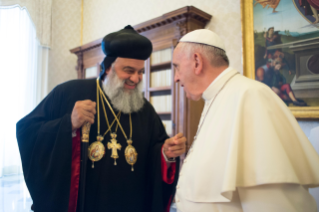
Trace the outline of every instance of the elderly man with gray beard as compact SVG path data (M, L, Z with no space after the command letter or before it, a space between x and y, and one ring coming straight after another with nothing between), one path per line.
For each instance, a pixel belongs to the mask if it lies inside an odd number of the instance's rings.
M243 76L236 70L230 67L223 40L215 33L207 29L198 29L183 36L174 50L173 59L173 64L175 68L175 82L179 82L189 99L197 101L203 98L205 103L196 135L184 161L180 174L175 198L178 212L300 212L317 212L315 201L307 189L319 186L319 159L318 155L286 105L269 87L264 84Z
M69 81L57 86L32 112L17 123L17 138L22 161L25 180L33 201L35 211L65 211L72 212L79 211L79 204L78 197L80 177L80 138L81 128L86 122L91 124L88 153L89 166L86 170L84 211L104 211L113 212L117 211L160 212L167 210L172 199L177 180L178 168L178 157L185 152L185 146L186 138L180 133L169 139L159 117L149 102L143 98L141 86L144 69L144 62L150 55L152 51L152 44L148 39L138 34L130 25L123 29L105 36L102 42L102 49L106 56L101 65L102 71L99 78L95 79Z

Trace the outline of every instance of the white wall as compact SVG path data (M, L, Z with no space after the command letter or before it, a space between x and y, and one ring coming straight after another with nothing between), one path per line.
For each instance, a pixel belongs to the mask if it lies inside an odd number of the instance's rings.
M77 62L77 57L73 54L71 54L69 50L75 47L80 46L81 30L81 0L73 0L69 1L61 0L53 0L52 9L52 25L51 48L49 54L49 62L48 85L48 93L57 85L68 80L77 78L75 67Z
M225 41L227 54L229 55L231 66L235 68L242 73L241 56L241 49L242 45L241 36L240 5L240 1L226 0L222 3L216 0L141 0L137 1L117 0L95 0L93 1L84 1L84 20L83 43L84 44L100 38L111 32L118 30L129 24L135 25L140 23L162 15L165 13L178 9L185 6L194 6L212 15L213 15L212 21L208 23L207 28L212 30L219 34ZM77 57L69 52L70 49L81 45L80 41L81 37L81 0L64 1L62 0L53 0L52 11L52 35L51 39L52 43L49 55L48 93L57 85L63 82L73 79L77 77L75 69L77 62Z
M165 13L187 6L194 6L203 11L212 15L212 21L205 27L213 31L214 31L222 37L226 45L226 51L230 61L230 65L242 73L241 54L242 43L241 30L240 0L165 0L140 0L136 1L120 0L95 0L93 1L84 1L84 26L83 43L87 43L102 37L111 32L119 30L129 24L133 26L151 19L161 16Z

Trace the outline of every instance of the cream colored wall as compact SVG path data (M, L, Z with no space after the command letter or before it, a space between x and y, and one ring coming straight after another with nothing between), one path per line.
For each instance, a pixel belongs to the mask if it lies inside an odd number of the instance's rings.
M49 92L57 85L68 80L77 78L75 68L77 61L76 55L70 53L69 50L80 45L81 31L81 0L63 1L65 0L53 0L52 9L52 25L51 48L49 54L49 62L48 85L48 90Z
M115 1L107 0L96 0L92 1L84 1L84 19L83 44L87 43L102 37L108 33L118 30L129 24L135 25L145 21L162 15L173 10L186 6L194 6L208 13L213 15L212 21L208 23L207 28L217 32L224 39L226 46L226 50L231 62L231 66L242 72L241 57L241 33L240 10L240 1L226 0L221 5L220 1L214 0L141 0L137 1L119 0ZM60 0L53 0L52 11L52 43L49 55L48 89L49 93L57 84L73 79L77 77L75 69L77 59L75 55L70 53L69 50L80 45L81 33L81 0L64 1Z
M131 25L135 25L160 16L168 12L187 6L194 6L213 16L212 20L208 24L206 28L214 31L222 37L226 45L226 50L230 60L230 65L242 73L241 54L242 43L241 38L241 25L240 4L240 0L223 0L222 2L219 0L140 0L136 1L122 0L96 0L92 1L84 1L84 20L83 43L87 43L102 37L111 32L119 30L129 24Z

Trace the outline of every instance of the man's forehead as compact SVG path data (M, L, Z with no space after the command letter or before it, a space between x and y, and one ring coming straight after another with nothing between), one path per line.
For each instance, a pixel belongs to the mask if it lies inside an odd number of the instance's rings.
M126 63L144 63L144 60L142 60L130 58L117 57L116 61Z
M116 65L120 66L124 68L125 67L130 67L136 69L140 69L144 68L144 60L140 60L127 58L120 58L120 57L116 59L115 64Z
M174 50L173 55L173 60L175 57L175 59L180 57L182 54L182 45L183 44L179 43Z
M175 49L177 52L181 51L185 44L186 43L181 42L179 43L178 43Z

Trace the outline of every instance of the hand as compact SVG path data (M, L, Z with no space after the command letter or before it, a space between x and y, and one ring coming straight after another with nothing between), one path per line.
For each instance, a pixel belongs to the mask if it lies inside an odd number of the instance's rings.
M164 152L167 158L174 158L179 156L186 152L186 137L183 136L183 133L179 133L173 137L166 139L165 143L163 144Z
M85 100L83 101L77 101L75 104L71 115L72 129L73 130L80 128L85 122L88 122L92 124L94 123L94 116L96 113L96 103L90 100Z

